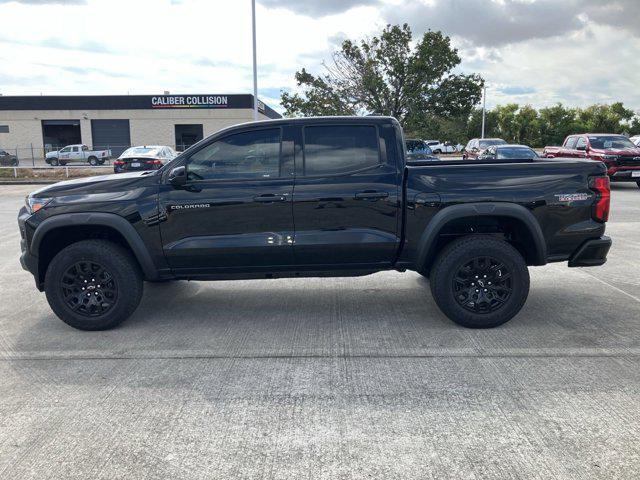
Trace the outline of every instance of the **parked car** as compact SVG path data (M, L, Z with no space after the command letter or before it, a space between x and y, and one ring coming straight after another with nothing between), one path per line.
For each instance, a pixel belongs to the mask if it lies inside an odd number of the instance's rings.
M115 173L134 171L152 170L156 170L169 161L175 158L177 154L171 147L165 146L151 145L153 146L140 146L132 147L124 151L117 160L113 162Z
M0 166L18 166L19 162L16 155L13 155L9 153L4 150L0 149Z
M632 141L636 146L640 146L640 135L636 135L631 137L630 136L630 141Z
M33 274L37 288L44 291L54 313L69 325L84 330L100 330L116 326L132 314L141 300L144 280L196 279L201 280L325 276L360 276L386 270L414 270L429 278L434 301L449 318L465 327L492 328L513 318L525 303L529 289L529 266L566 261L571 268L604 264L612 240L604 235L610 200L609 182L603 163L566 160L514 161L492 165L474 161L428 162L405 158L401 125L391 117L326 117L259 121L226 128L201 141L158 171L91 177L49 185L30 194L18 216L22 266Z
M640 188L640 147L636 146L632 141L623 135L609 134L593 134L587 133L568 136L561 147L546 146L542 154L547 158L580 158L602 162L607 166L607 173L612 181L635 182Z
M444 142L440 142L439 140L425 140L425 141L435 154L450 153L455 153L458 151L457 147L453 143L448 141Z
M498 138L475 138L470 140L464 150L463 159L476 159L479 154L487 148L494 145L508 144L505 140Z
M425 141L416 139L406 139L405 142L407 158L424 160L439 161L439 158L435 156L430 148Z
M493 160L534 159L540 158L538 154L531 148L529 146L516 144L501 144L499 145L490 146L478 155L477 160Z
M105 164L103 163L111 157L111 150L90 150L87 145L80 144L66 146L59 150L48 152L45 156L45 162L53 166L64 165L74 162L88 163L88 164L93 166Z

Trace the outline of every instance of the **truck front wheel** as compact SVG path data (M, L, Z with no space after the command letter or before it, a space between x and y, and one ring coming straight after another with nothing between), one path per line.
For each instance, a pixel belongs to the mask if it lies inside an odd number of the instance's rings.
M141 299L143 288L141 273L132 255L121 247L111 242L102 240L85 240L70 245L59 252L51 261L45 274L45 291L48 302L56 315L68 325L81 330L105 330L116 326L128 318L136 309Z
M453 321L463 326L471 328L489 328L498 326L510 320L521 310L528 296L530 279L526 263L521 254L510 243L487 236L478 235L460 238L447 245L438 257L431 270L430 283L432 294L439 308Z

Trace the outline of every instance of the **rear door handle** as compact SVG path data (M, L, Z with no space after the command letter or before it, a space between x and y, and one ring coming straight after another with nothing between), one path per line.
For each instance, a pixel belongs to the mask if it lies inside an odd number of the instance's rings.
M354 197L357 200L373 200L386 198L390 197L388 192L375 191L371 190L366 190L368 191L357 192Z
M264 194L254 197L253 200L255 202L267 203L278 202L282 202L287 201L287 194L275 194L271 193L269 194Z

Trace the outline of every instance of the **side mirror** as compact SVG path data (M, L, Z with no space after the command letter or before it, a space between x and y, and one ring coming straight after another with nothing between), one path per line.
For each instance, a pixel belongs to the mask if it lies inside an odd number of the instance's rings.
M169 174L168 180L172 185L177 187L182 186L186 183L187 179L187 172L185 166L178 166L171 170Z

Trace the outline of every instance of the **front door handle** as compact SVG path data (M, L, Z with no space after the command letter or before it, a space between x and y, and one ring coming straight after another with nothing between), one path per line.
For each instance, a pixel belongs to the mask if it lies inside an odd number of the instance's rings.
M365 190L367 191L357 192L354 198L357 200L375 200L379 199L388 198L389 196L388 192L377 191L371 190Z
M278 202L283 202L287 200L286 194L275 194L271 193L269 194L264 194L254 197L253 200L255 202L267 203Z

